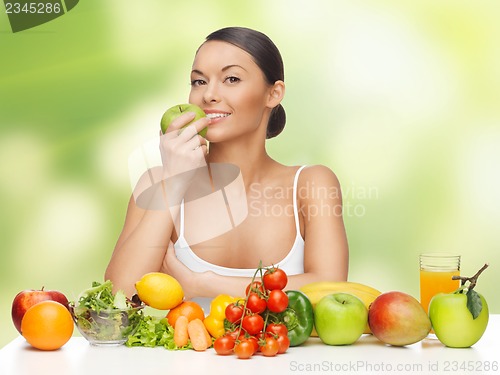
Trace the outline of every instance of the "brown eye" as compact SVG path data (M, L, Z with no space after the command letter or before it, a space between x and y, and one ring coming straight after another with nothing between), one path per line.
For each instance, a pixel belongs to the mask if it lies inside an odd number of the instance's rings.
M225 82L227 82L233 84L238 82L241 80L237 77L234 76L230 76L225 78Z
M190 84L192 85L190 86L200 86L205 84L206 82L204 80L198 79L194 79L196 80L192 80Z

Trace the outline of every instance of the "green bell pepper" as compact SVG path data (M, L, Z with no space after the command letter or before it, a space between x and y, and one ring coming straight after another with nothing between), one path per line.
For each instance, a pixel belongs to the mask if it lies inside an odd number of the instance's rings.
M305 342L310 336L314 326L313 306L307 296L302 292L294 290L289 290L285 292L288 295L289 301L287 309L281 313L281 319L288 328L288 336L290 340L290 346L298 346Z

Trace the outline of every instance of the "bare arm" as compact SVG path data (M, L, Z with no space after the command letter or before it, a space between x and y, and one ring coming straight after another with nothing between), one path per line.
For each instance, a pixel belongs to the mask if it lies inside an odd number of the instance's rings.
M303 189L300 201L300 210L304 222L305 254L304 264L305 272L314 274L318 280L340 281L347 280L348 272L349 254L347 238L342 214L343 209L341 189L340 184L336 176L329 168L322 166L313 166L305 169L299 180L299 189Z
M119 237L105 273L105 278L112 281L115 290L121 289L129 296L135 293L135 283L145 274L149 272L156 272L160 270L174 229L174 224L178 217L180 203L198 169L206 164L206 141L196 133L209 123L209 119L200 119L179 133L179 129L195 117L193 113L186 113L173 121L165 135L161 135L159 140L163 166L148 170L140 180L129 202L124 227ZM138 198L143 193L155 191L150 198L138 204Z
M172 217L168 210L148 210L140 208L136 205L134 197L131 197L129 203L124 226L120 235L105 273L105 278L111 280L113 283L115 290L122 289L129 297L135 293L134 285L145 273L159 271L165 255L173 228L174 227Z

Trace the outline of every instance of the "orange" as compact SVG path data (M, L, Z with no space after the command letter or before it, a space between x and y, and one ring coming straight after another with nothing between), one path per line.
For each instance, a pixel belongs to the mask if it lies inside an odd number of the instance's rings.
M166 317L169 323L173 327L175 327L175 323L179 316L184 316L188 318L188 321L191 321L197 318L203 321L205 317L204 312L200 305L193 301L185 301L176 307L170 310Z
M70 313L66 307L60 303L51 300L47 300L38 303L29 308L23 317L21 324L21 332L29 344L38 349L43 350L54 350L63 346L71 337L73 333L74 325L72 317Z

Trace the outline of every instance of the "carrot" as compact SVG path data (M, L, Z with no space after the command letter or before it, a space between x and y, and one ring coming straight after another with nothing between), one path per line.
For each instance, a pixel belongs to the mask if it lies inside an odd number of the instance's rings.
M197 318L188 323L187 327L190 341L195 351L203 351L207 349L207 348L211 346L212 342L210 335L206 329L201 319Z
M188 342L189 337L188 334L188 318L184 316L179 316L177 320L176 321L174 329L174 342L177 347L181 347L185 346Z
M207 346L209 349L212 345L212 337L205 325L202 321L206 339L207 341Z

